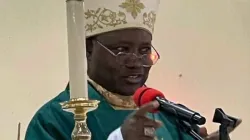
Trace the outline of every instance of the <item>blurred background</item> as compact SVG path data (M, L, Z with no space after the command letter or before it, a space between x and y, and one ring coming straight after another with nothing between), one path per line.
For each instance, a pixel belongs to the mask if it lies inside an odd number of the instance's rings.
M191 0L186 1L182 0L162 0L159 11L155 28L154 41L154 45L161 55L161 59L151 72L151 75L148 81L148 85L164 92L167 98L173 101L182 103L207 117L207 126L209 133L219 128L218 124L211 123L215 108L219 107L223 108L226 113L243 119L242 125L236 130L231 135L232 140L249 140L248 133L250 129L250 104L249 100L250 86L250 0L211 0L207 1ZM68 63L65 1L59 0L28 0L24 1L16 0L0 0L0 62L1 66L0 70L1 100L0 139L7 140L13 140L17 138L17 127L19 122L21 122L21 139L24 139L26 128L30 120L34 114L42 105L61 92L65 87L68 81Z

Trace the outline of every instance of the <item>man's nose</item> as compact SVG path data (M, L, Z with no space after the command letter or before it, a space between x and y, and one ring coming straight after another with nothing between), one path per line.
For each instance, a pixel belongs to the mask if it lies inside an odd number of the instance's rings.
M142 62L141 58L140 58L135 54L131 54L133 55L130 55L127 59L125 63L125 66L129 68L137 68L142 66Z

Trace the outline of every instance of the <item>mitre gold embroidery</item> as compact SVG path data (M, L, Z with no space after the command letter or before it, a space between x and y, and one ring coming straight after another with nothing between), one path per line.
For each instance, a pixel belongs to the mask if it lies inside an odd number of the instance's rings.
M150 13L144 12L143 14L139 14L146 8L145 5L139 0L125 0L124 2L117 6L125 10L125 12L119 11L114 11L110 9L105 8L89 9L85 12L85 17L88 21L88 19L92 19L92 23L87 23L85 27L86 29L86 31L92 32L99 29L103 29L106 27L115 27L119 25L126 24L128 23L127 18L127 14L131 14L131 15L135 20L138 16L138 15L142 16L141 24L143 24L154 30L154 26L156 18L156 13L155 15L154 11L148 12Z
M142 12L140 11L143 10L145 8L144 4L139 1L141 0L125 0L125 2L124 2L120 5L118 6L124 9L126 9L127 12L132 14L131 15L135 20L137 16L137 15Z
M87 12L85 12L85 15L86 19L92 18L93 19L93 23L91 24L86 24L85 29L86 27L86 31L91 31L91 32L99 28L100 29L104 28L108 26L112 26L114 27L121 24L125 24L127 23L126 18L126 16L124 12L118 11L120 12L115 12L109 9L103 8L99 8L96 10L87 10Z
M153 32L154 30L154 26L156 19L156 15L154 11L152 11L148 13L144 13L143 16L143 24L147 26L152 29Z

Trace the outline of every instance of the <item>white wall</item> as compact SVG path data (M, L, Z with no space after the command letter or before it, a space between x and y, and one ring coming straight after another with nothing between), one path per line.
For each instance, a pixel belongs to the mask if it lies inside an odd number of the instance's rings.
M172 100L183 103L202 113L208 118L207 125L209 131L217 130L218 125L212 123L212 116L216 107L222 107L227 113L243 118L243 124L232 134L232 139L249 140L248 133L250 129L250 105L248 95L250 91L250 0L212 0L206 1L190 0L186 1L176 0L162 0L156 26L154 44L161 54L162 58L152 71L148 84L165 92L167 97ZM28 123L35 112L40 106L62 91L67 82L68 78L66 27L65 1L59 0L26 0L25 2L20 0L0 0L0 58L1 70L0 68L1 101L0 138L6 140L14 140L17 136L17 126L18 122L22 122L21 139L24 139L25 131ZM178 76L182 73L182 77Z

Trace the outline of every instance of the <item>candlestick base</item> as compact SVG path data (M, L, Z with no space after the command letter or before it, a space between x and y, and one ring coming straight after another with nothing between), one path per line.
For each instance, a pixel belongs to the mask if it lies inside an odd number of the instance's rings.
M72 140L91 140L91 134L90 130L89 130L86 122L87 118L87 113L94 110L98 107L99 101L97 100L91 100L84 98L77 98L73 99L68 100L70 101L62 102L61 105L63 110L68 112L72 112L74 114L75 126L72 132L72 136L71 134Z

